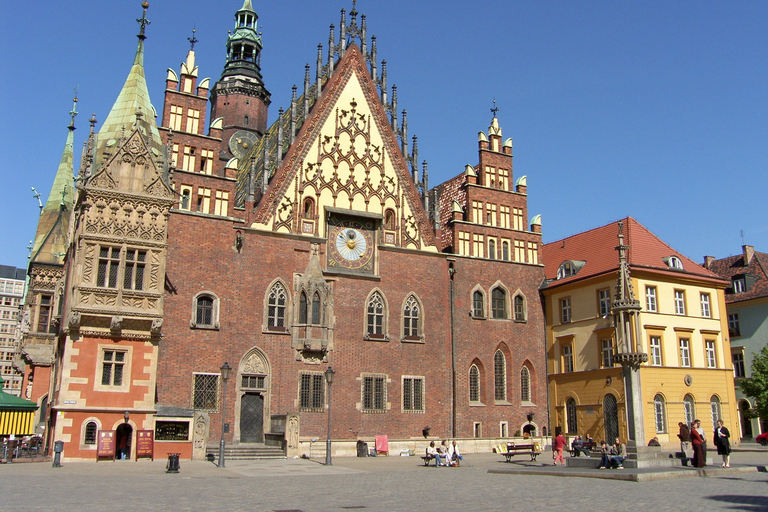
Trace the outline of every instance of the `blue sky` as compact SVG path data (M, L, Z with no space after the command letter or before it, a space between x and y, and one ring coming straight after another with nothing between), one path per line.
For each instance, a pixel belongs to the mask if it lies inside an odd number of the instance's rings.
M429 162L430 187L451 177L477 161L477 132L488 128L494 97L504 137L514 139L514 176L528 175L529 215L542 214L544 239L547 243L631 215L681 253L701 263L705 254L723 257L739 253L742 241L768 253L768 226L766 153L768 132L768 1L489 1L476 3L428 0L358 1L357 10L367 15L369 35L377 35L379 60L387 59L389 84L398 84L399 109L408 109L409 133L419 136L419 156ZM35 187L46 198L64 146L74 87L80 87L75 150L78 161L91 113L103 122L127 75L135 50L140 1L82 0L78 2L14 2L0 21L0 67L4 77L6 99L0 131L0 171L8 194L0 206L3 235L0 244L0 264L26 267L28 242L34 238L38 209L29 187ZM149 7L145 66L153 104L161 111L166 68L177 70L187 53L193 25L199 42L195 47L201 76L217 81L223 68L226 36L242 0L154 0ZM330 23L338 27L340 8L351 11L351 1L280 2L253 0L263 35L262 73L272 96L270 122L289 104L292 84L302 85L305 62L314 65L318 43L327 44Z

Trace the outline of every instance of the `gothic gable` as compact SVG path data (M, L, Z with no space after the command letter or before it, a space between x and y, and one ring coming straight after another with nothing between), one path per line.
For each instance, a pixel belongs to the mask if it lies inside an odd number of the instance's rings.
M270 183L266 196L258 206L253 227L272 231L320 236L327 236L327 209L345 210L388 220L387 229L395 236L385 239L385 243L415 249L436 250L434 236L418 193L382 106L359 49L352 45L324 88L322 95Z

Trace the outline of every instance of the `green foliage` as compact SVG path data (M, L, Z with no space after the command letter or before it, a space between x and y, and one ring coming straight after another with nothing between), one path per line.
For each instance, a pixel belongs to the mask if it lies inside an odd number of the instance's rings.
M755 399L755 406L752 415L764 418L768 418L768 344L754 357L751 368L751 377L743 379L740 384L743 391L747 396Z

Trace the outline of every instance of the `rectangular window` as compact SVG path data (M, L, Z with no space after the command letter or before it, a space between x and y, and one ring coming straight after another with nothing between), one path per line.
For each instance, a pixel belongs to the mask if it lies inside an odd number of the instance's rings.
M561 323L571 323L571 303L570 298L564 298L560 300Z
M534 242L528 242L528 263L534 264L538 264L538 244Z
M421 377L403 377L403 411L409 411L424 412L424 379Z
M486 204L486 224L493 226L496 226L497 222L497 206L494 204Z
M145 271L146 257L146 251L142 251L134 249L128 249L126 252L126 259L124 279L124 289L143 290L143 284Z
M306 373L302 372L300 375L300 406L302 410L309 411L323 411L324 407L324 399L325 379L323 373Z
M739 313L728 313L728 327L730 336L740 336L740 328Z
M174 167L174 168L178 168L179 158L179 144L173 144L172 148L171 161L171 162Z
M733 280L733 292L736 293L744 293L746 290L746 283L744 278L737 278Z
M509 228L510 224L510 207L502 205L499 208L500 215L499 218L499 227L504 228Z
M685 292L682 290L674 290L675 308L675 314L680 315L686 315L685 300Z
M199 410L207 410L212 411L217 409L219 392L218 393L219 374L204 374L194 374L193 408Z
M483 203L479 201L472 201L472 221L475 223L482 224L483 220Z
M246 389L265 390L265 376L261 375L241 375L241 389L246 390Z
M515 230L524 231L525 229L523 213L523 209L515 207L513 210L513 229Z
M460 231L458 235L459 235L459 248L458 254L463 255L470 255L470 242L469 233Z
M710 295L707 293L701 293L701 313L703 318L711 318Z
M498 188L504 190L508 190L509 175L509 171L507 169L499 168L498 171Z
M473 234L473 255L478 258L484 258L484 236L481 234Z
M198 187L197 211L203 213L209 213L210 209L210 204L211 190L207 188Z
M496 188L496 169L487 165L485 168L485 185L492 188Z
M200 111L193 109L188 109L187 113L187 117L186 132L198 134Z
M180 191L180 200L179 207L180 209L189 211L191 206L192 187L188 186L181 186Z
M573 348L571 345L566 345L562 347L563 368L563 372L570 373L574 371Z
M610 313L611 304L610 289L606 288L598 291L599 311L599 315L602 317L607 317Z
M185 421L177 422L175 421L156 421L155 428L155 441L189 441L189 431L190 421Z
M196 171L196 148L189 146L185 146L183 152L183 158L182 169L192 172Z
M716 368L717 364L716 361L716 357L715 340L706 340L705 343L706 354L707 368Z
M365 375L363 379L363 388L362 392L363 412L385 412L386 406L386 377L382 375Z
M691 367L690 350L690 343L689 339L685 338L679 338L680 362L681 367Z
M200 172L208 175L212 175L213 166L214 150L209 150L203 149L201 151Z
M525 262L525 242L520 240L514 240L514 261L519 262Z
M220 191L216 191L215 196L214 215L227 216L228 212L228 192Z
M604 339L601 341L602 359L602 364L604 368L613 367L613 350L612 339Z
M488 258L491 259L497 259L497 243L496 239L488 237Z
M115 247L101 247L99 256L96 286L106 288L117 288L117 281L120 258L120 249Z
M40 294L40 300L38 314L37 333L46 333L53 332L51 322L51 317L53 302L53 296L49 294Z
M110 350L104 350L102 364L102 375L101 384L105 386L122 386L123 382L123 373L126 360L126 351Z
M733 352L732 354L734 373L735 378L745 378L745 370L744 357L743 353L740 349L738 352Z
M181 130L183 111L182 106L171 106L170 109L169 128L177 132Z
M651 363L654 366L662 366L661 338L657 336L651 336L650 339Z
M655 286L646 286L646 310L650 312L657 312L657 291Z

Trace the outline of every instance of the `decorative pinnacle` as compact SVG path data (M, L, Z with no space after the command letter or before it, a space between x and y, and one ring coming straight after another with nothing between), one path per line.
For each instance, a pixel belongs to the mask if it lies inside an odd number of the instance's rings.
M151 23L146 17L146 13L149 6L149 2L147 1L142 2L143 14L141 19L136 19L140 26L140 32L137 37L142 41L146 39L145 31L145 27Z
M353 0L353 6L351 12L350 10L350 14L354 19L358 13L358 11L356 9L356 1L358 0Z
M187 38L190 43L190 50L193 51L194 49L194 45L198 42L199 42L197 38L195 36L196 30L194 26L193 27L192 34L192 38Z
M497 107L495 97L493 101L494 107L490 109L493 115L493 118L496 118L497 111L501 110Z
M71 122L68 129L73 130L75 129L74 123L75 121L75 118L78 113L76 110L76 105L78 101L78 91L76 87L74 90L75 94L75 96L73 99L73 108L71 112L70 110Z

